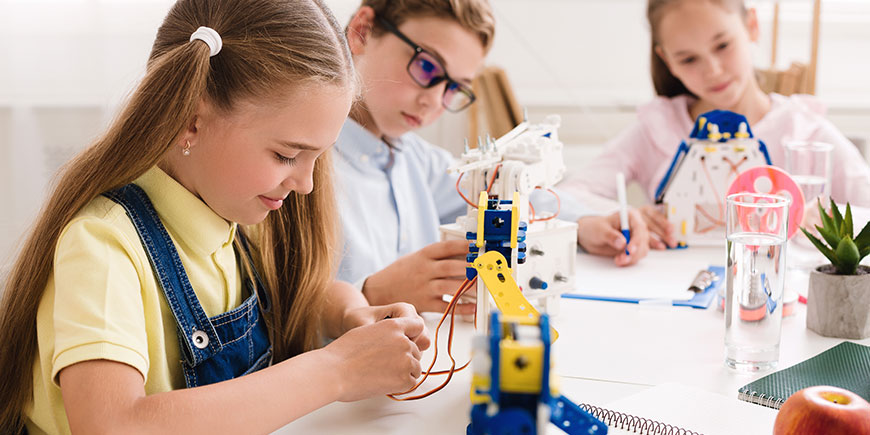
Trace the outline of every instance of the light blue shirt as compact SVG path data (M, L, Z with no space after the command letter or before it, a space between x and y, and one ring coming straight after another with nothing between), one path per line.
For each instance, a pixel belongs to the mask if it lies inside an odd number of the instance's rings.
M393 148L348 117L335 145L336 192L342 225L344 245L337 278L360 286L365 278L389 265L402 256L416 251L439 240L439 225L455 222L457 217L466 213L466 202L457 194L455 186L458 175L447 174L447 168L456 160L450 153L425 141L415 133L409 132L394 140ZM560 219L575 221L587 212L568 195L561 195ZM543 191L537 191L532 197L536 210L555 210L556 203L552 195Z

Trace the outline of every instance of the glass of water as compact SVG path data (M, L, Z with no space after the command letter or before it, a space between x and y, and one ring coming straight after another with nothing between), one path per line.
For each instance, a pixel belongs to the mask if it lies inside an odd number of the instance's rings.
M725 329L726 365L739 371L750 372L771 369L775 366L779 358L785 272L785 252L790 199L774 195L754 193L740 193L727 196L726 223L727 257L725 310Z
M822 142L792 141L785 143L786 170L801 188L808 206L815 206L817 197L830 196L832 171L832 153L833 145Z

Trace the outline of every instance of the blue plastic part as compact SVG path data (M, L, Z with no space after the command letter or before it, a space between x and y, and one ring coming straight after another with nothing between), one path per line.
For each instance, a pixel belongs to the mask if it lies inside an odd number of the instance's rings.
M466 270L466 279L470 280L474 279L477 275L477 270L472 267L467 267Z
M530 412L521 408L511 408L501 411L490 419L489 430L487 433L493 435L507 435L536 434L536 428L534 414L530 414Z
M765 158L767 165L772 165L770 157L766 145L763 141L759 139L758 141L759 143L759 149Z
M534 289L546 290L548 287L548 283L537 277L532 277L529 281L529 286Z
M509 239L511 235L511 226L512 214L510 210L486 210L484 214L484 229L485 239L494 239L497 237L505 237Z
M471 415L471 421L467 427L466 435L485 435L488 427L489 417L486 412L487 408L487 404L477 404L472 406Z
M656 190L655 197L656 204L662 202L665 187L672 176L677 162L679 162L683 155L688 153L689 148L685 141L681 141L678 149L674 156L664 177L663 177Z
M499 320L500 315L497 311L493 311L491 316L490 331L490 341L489 345L490 349L491 371L490 375L491 385L489 393L492 402L499 403L500 397L500 391L498 383L500 378L500 354L501 328Z
M563 396L559 396L551 401L551 414L550 421L567 434L575 435L603 435L607 434L608 430L607 426L602 422Z
M541 403L550 403L551 401L549 382L550 381L551 347L549 316L545 313L540 316L539 323L540 321L541 340L544 346L543 353L542 383L540 397Z
M754 138L748 121L745 116L737 113L725 110L713 110L699 115L699 119L703 116L706 120L702 127L696 118L690 138L706 140L709 134L708 127L711 124L716 124L718 128L719 133L729 133L732 138L739 130L739 125L744 122L747 127L747 131L749 138ZM730 139L722 137L718 142L725 142Z

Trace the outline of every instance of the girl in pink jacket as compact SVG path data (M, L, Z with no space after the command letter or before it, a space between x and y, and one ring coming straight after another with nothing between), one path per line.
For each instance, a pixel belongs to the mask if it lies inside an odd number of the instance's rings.
M638 109L638 121L607 144L606 150L576 175L559 186L588 199L589 194L608 199L616 199L616 189L612 181L614 172L624 172L627 180L634 180L641 184L650 202L681 141L689 136L697 116L713 109L729 110L746 116L755 136L766 142L773 165L785 166L784 143L793 140L819 141L833 144L832 197L837 201L870 207L870 169L862 155L824 116L824 107L811 95L786 96L763 93L756 78L751 59L751 43L757 40L759 31L755 11L745 7L742 0L649 0L647 14L652 32L651 72L657 98ZM654 205L646 205L640 209L651 231L660 238L650 237L650 247L676 246L673 227Z

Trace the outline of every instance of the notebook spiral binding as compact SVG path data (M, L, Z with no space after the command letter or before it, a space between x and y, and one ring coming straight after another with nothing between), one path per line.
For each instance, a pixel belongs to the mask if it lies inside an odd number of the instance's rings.
M740 390L737 399L776 409L780 408L784 402L784 399L776 397L772 395L766 395L763 393L757 393L756 391L744 390Z
M610 427L628 431L633 433L653 435L701 435L700 433L661 422L611 410L584 403L581 403L577 405Z

